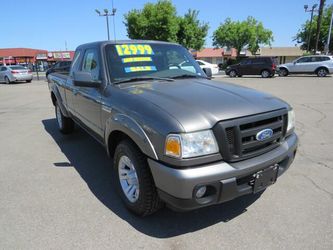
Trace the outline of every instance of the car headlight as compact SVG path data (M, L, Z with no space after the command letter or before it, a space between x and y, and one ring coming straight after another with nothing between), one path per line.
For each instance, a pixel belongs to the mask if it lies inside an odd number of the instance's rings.
M289 110L291 111L288 111L288 122L287 129L287 133L290 132L293 128L294 130L295 124L295 114L293 110Z
M218 146L216 140L212 131L210 129L205 131L195 132L191 133L177 134L171 134L167 136L165 147L165 155L172 157L179 158L189 158L206 155L213 154L219 152Z

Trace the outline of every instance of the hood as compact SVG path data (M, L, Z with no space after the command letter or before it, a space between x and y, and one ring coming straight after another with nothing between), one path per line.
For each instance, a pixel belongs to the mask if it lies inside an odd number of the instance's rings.
M184 79L171 82L154 82L142 84L134 83L130 85L122 85L121 88L131 94L136 95L156 105L176 119L177 119L186 132L195 131L212 128L219 121L242 117L266 112L283 108L288 108L288 104L277 98L271 95L267 94L248 88L224 82L219 82L203 79Z

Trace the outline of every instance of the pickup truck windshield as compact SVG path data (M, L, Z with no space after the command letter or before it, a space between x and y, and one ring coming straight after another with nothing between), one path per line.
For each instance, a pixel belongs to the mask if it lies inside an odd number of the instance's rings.
M112 82L118 83L126 81L127 83L130 79L147 78L156 79L160 78L201 77L205 77L204 73L195 61L190 53L184 48L178 45L151 43L144 43L136 44L128 43L126 44L122 44L108 45L106 48L107 62Z

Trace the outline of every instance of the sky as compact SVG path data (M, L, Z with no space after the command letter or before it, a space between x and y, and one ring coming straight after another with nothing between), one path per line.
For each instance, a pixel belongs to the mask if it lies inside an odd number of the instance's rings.
M50 50L74 50L79 44L107 39L106 26L106 21L104 17L99 17L94 10L107 8L112 9L111 0L55 0L51 1L41 0L9 0L1 2L0 9L2 23L0 35L0 48L32 48ZM212 47L212 33L228 16L233 20L245 20L248 16L252 16L263 23L265 27L273 31L274 39L273 46L294 46L293 37L304 22L309 19L310 14L304 12L304 4L311 6L315 3L319 3L319 0L282 0L276 1L260 0L173 0L178 15L183 15L189 8L199 10L199 20L208 22L210 27L206 41L205 47ZM123 23L125 14L132 9L142 9L146 2L158 2L153 0L114 0L114 6L117 10L115 18L115 30L117 39L128 39L125 25ZM114 38L112 18L110 24L111 39ZM328 0L326 4L332 4L333 0Z

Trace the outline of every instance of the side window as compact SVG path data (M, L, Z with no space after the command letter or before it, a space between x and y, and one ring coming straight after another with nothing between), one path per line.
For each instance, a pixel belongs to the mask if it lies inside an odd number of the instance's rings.
M98 57L96 49L87 49L85 52L84 56L81 70L83 71L90 72L94 80L99 80L100 78L100 69Z
M320 61L329 61L331 59L328 57L322 57L322 60Z
M6 71L8 69L5 67L1 67L1 71Z
M299 59L298 58L297 63L306 63L311 62L311 57L304 57Z
M202 65L206 65L200 61L197 61L198 64L202 66Z

